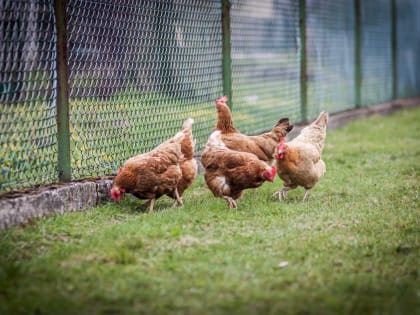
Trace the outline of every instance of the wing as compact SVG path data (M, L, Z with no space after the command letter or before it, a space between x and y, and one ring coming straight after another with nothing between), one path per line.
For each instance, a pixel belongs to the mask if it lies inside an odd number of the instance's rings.
M235 134L228 134L222 135L222 139L225 144L229 149L242 152L246 152L251 153L257 156L261 160L266 161L268 160L268 155L259 144L254 137L247 136L242 134L237 133ZM273 146L273 152L269 156L272 156L275 146Z
M298 151L297 155L300 159L310 161L315 164L316 163L321 159L321 156L317 147L311 144L312 143L298 142L291 142L286 144L288 148L289 149Z

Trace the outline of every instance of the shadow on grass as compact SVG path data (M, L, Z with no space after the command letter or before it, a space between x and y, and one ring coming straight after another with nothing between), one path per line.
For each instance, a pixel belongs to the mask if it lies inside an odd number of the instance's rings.
M147 200L141 200L131 195L126 195L123 200L119 203L114 203L112 207L130 214L134 215L145 214L150 214L149 209L147 204ZM173 200L164 196L155 201L152 213L177 208L173 206Z

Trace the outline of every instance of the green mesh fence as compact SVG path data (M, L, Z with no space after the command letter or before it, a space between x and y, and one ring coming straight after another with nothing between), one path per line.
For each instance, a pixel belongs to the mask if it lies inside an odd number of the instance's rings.
M360 45L361 67L361 104L368 105L392 99L392 43L391 4L391 0L371 0L369 1L360 1L360 33L361 41Z
M300 100L300 75L299 64L300 60L299 37L299 2L294 0L284 0L244 1L232 1L231 18L232 71L233 111L235 125L241 132L250 133L265 131L276 123L280 118L288 116L294 121L301 121Z
M196 0L161 1L80 1L70 0L68 6L69 23L70 105L72 168L74 178L113 173L128 157L150 150L166 139L173 136L181 127L184 120L190 116L195 119L194 134L200 145L204 142L214 124L214 99L222 95L220 1Z
M0 191L8 190L45 183L50 183L57 180L57 161L56 118L55 100L56 94L55 49L56 37L54 11L50 1L0 1L0 108Z
M321 110L326 110L330 112L340 111L353 108L355 103L355 93L354 40L354 1L321 0L308 0L306 4L307 27L306 31L307 43L307 62L308 118L313 118L317 116Z
M398 86L397 95L399 97L412 97L420 95L420 1L416 0L396 0L397 36L397 88Z
M112 174L129 157L149 150L177 132L186 118L193 117L196 121L193 131L197 141L196 150L200 151L215 124L216 116L214 100L222 95L226 87L232 87L232 108L236 126L244 133L254 134L270 129L279 118L287 116L294 122L313 118L323 109L332 113L354 108L359 97L361 107L391 99L395 86L399 98L420 96L420 0L299 0L231 0L230 16L222 15L222 4L229 0L142 0L68 0L65 10L67 17L65 34L60 33L61 14L55 13L53 0L0 0L0 193L28 187L56 182L60 179L62 144L56 139L70 139L70 158L71 178L75 179ZM63 108L57 96L64 84L69 90L69 138L57 125L57 108ZM63 34L67 39L67 60L61 60L57 52ZM68 81L61 83L62 76L56 65L66 63L69 71ZM231 34L224 33L223 22L230 21ZM223 44L230 38L231 50L223 49Z

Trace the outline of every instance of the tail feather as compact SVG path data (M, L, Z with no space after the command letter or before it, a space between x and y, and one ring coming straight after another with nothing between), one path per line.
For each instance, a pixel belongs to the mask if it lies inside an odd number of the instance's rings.
M312 124L315 125L322 126L326 126L328 123L329 118L329 114L326 112L324 111L320 113L320 114L317 118Z
M222 140L221 135L221 131L219 130L215 130L210 136L208 140L207 145L219 147L225 147L225 145Z
M184 121L182 128L182 130L191 130L192 128L193 122L194 124L194 119L190 117L189 119L188 117L188 119Z
M173 142L176 142L181 143L185 137L185 134L182 132L178 132L172 139Z
M302 129L299 135L287 143L293 144L300 142L308 143L316 146L320 154L322 153L326 136L327 125L328 121L328 117L329 117L327 112L321 112L317 119L309 125Z
M191 159L194 157L194 153L195 141L192 134L192 126L194 122L193 118L188 118L184 123L182 127L182 131L185 135L185 137L181 144L181 150L184 155L185 160L186 159Z

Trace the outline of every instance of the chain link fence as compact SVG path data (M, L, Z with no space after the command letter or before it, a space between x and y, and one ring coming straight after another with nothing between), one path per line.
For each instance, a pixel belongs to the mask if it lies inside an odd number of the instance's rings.
M237 128L246 133L258 133L272 127L282 117L289 116L292 121L302 121L301 110L299 105L300 99L300 71L299 2L294 0L266 1L251 1L233 0L231 9L232 83L233 114Z
M221 56L222 52L221 11L220 1L201 0L149 1L124 0L120 1L91 1L69 0L68 5L68 29L70 88L71 165L73 178L111 174L129 157L151 149L180 129L184 120L190 116L195 119L194 134L200 145L204 142L215 123L209 118L214 116L214 100L222 94Z
M392 3L388 0L371 0L369 1L360 1L360 51L361 73L361 92L359 104L365 106L388 100L392 98L392 25L391 21Z
M321 110L326 110L330 112L335 112L350 109L355 106L355 83L354 36L355 22L354 5L353 1L319 0L308 0L306 3L306 29L307 51L307 82L308 104L308 118L313 118L317 116Z
M396 61L397 67L396 71L397 91L397 97L414 97L420 95L420 2L417 0L398 0L396 3L396 18L397 22L396 35Z
M58 180L57 165L57 155L56 100L57 75L55 70L56 60L56 36L54 11L53 4L49 1L8 1L0 0L0 108L0 192L7 190L53 182Z
M57 0L0 0L0 193L55 182L61 179L59 128L58 94L63 85L68 91L68 123L67 138L71 141L69 166L72 180L111 174L129 157L149 150L177 132L187 117L194 117L194 134L197 139L196 150L200 150L215 124L216 116L214 100L224 94L230 94L235 124L243 133L254 134L270 129L279 118L287 116L294 122L311 119L324 109L332 113L389 100L420 95L420 2L416 0L372 0L368 1L304 0L193 0L120 0L67 0L65 6L67 59L63 61L68 68L68 79L63 84L57 65L60 61L58 52L60 34L57 27L61 17L57 14ZM229 34L223 26L227 20L230 27ZM229 39L228 49L222 43Z

